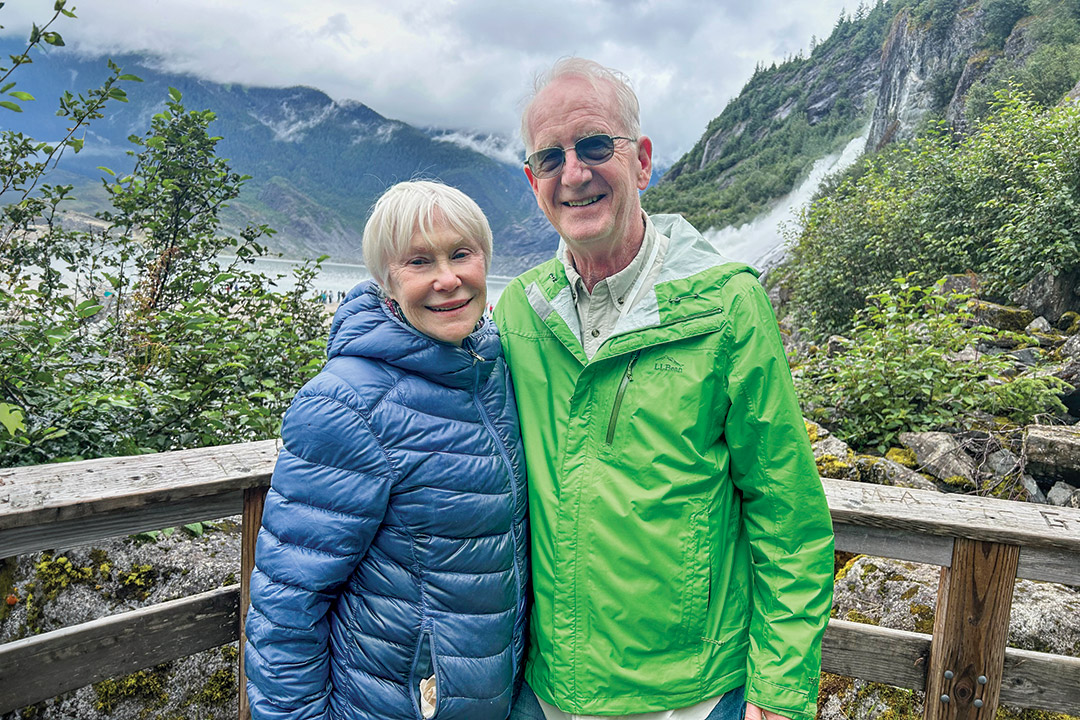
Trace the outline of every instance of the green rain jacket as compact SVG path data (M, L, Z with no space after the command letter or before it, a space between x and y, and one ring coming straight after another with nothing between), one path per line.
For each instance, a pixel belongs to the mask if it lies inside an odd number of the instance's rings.
M831 521L771 306L750 267L726 261L681 216L653 216L655 228L672 239L655 286L617 324L612 335L589 362L579 340L579 323L562 263L550 260L516 278L502 294L495 312L518 403L528 471L534 604L526 679L540 697L571 714L626 714L684 707L745 684L748 702L800 719L814 717L820 667L820 645L832 598L833 538Z

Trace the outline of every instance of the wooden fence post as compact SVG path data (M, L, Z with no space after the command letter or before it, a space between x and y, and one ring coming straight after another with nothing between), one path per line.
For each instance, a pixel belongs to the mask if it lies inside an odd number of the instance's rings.
M244 659L245 631L246 614L250 601L250 577L253 570L257 535L261 524L264 503L267 492L267 487L245 488L243 506L241 552L241 582L239 616L239 668L238 672L239 708L239 720L251 720L246 689L246 677Z
M1019 546L957 538L955 542L951 567L942 567L927 681L924 720L991 720L995 715L1000 694L1011 603L1019 556Z

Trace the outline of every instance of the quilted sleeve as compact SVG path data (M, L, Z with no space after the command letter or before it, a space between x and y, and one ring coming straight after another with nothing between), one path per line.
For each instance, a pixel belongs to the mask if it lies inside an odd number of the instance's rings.
M393 476L388 459L361 413L348 402L347 393L306 394L302 390L284 418L282 433L284 444L272 477L256 547L255 566L251 580L251 606L247 616L245 660L252 720L324 720L329 717L328 704L330 663L327 613L341 586L360 563L385 515Z

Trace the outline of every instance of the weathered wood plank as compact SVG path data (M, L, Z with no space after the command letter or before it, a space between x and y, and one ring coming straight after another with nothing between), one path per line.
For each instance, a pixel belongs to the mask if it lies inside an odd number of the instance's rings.
M258 442L140 456L105 459L0 470L0 530L42 524L206 496L267 484L279 447L278 439ZM910 535L949 536L1080 552L1080 510L1004 501L995 499L826 479L824 485L835 522L839 525L852 525L901 531Z
M239 713L239 720L250 720L250 711L246 689L246 679L244 649L246 639L245 630L246 616L250 601L250 577L255 565L255 553L257 542L257 535L260 530L267 488L248 488L244 493L242 528L241 573L239 619L239 658L238 677L239 699L238 705Z
M175 503L192 498L210 496L267 484L277 455L280 440L256 442L130 457L110 458L18 468L0 469L0 529L46 524L160 504Z
M920 690L925 689L926 669L931 643L931 636L923 634L834 619L830 619L824 636L822 648L822 669L831 673Z
M239 586L233 585L191 597L147 607L13 642L0 646L0 713L7 712L107 678L122 675L229 643L237 638Z
M44 550L88 544L104 538L241 514L243 490L232 490L223 494L185 499L170 503L158 504L57 521L42 525L19 527L0 530L0 558Z
M1020 547L960 538L956 540L951 567L942 569L935 615L923 720L990 720L995 716L1000 692L1013 590Z
M1080 555L1067 551L1050 548L1037 548L1021 547L1017 576L1021 578L1040 581L1053 582L1076 586L1080 586Z
M881 557L885 557L948 567L951 563L953 539L949 537L915 534L901 530L853 525L834 524L837 550ZM1026 579L1080 586L1080 556L1072 552L1053 548L1039 548L1021 547L1017 577Z
M822 479L834 523L896 529L910 533L954 537L1039 548L1055 548L1080 554L1080 510L973 496L951 494L830 479Z
M1006 651L1000 700L1018 706L1035 708L1073 715L1080 715L1080 658L1055 655L1009 648Z
M929 535L921 535L897 529L843 524L834 524L836 550L929 564L946 566L951 563L954 538Z
M823 640L822 669L832 673L922 691L926 689L926 670L932 638L928 635L833 619L829 623ZM1006 647L999 701L1012 705L1080 715L1080 658L1055 655Z

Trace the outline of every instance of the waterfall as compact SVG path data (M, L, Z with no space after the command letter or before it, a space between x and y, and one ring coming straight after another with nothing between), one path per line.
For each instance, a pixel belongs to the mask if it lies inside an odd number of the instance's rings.
M783 260L785 242L783 234L786 228L797 222L797 214L808 202L825 178L850 166L862 154L868 135L868 130L849 142L841 152L829 155L817 160L805 180L793 191L776 202L769 211L738 227L732 226L707 231L703 234L721 253L730 259L747 263L762 271L778 264Z

